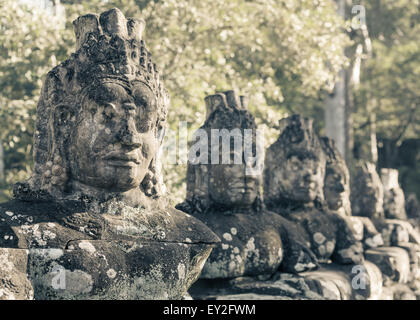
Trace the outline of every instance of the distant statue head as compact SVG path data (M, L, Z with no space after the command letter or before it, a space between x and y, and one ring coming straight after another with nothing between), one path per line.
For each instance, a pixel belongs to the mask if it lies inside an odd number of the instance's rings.
M352 214L356 216L364 216L370 218L380 219L384 218L383 203L383 186L374 164L369 162L361 162L356 165L352 179L351 190L351 200Z
M34 174L29 183L31 189L45 191L54 197L61 198L79 191L89 194L94 191L98 194L121 193L136 189L147 197L157 197L161 192L162 185L159 160L157 154L163 139L169 97L160 79L159 74L142 39L145 22L140 19L126 19L118 9L112 9L99 15L89 14L80 17L73 22L77 41L77 50L71 57L50 71L45 81L37 111L36 130L34 140Z
M324 196L329 209L334 212L336 212L344 216L351 216L350 191L350 174L346 164L335 145L334 140L323 136L320 140L326 159L326 167L324 185L323 192L324 190Z
M322 151L319 140L313 129L313 120L304 118L299 115L294 115L280 121L280 134L278 140L267 149L264 170L264 197L267 204L275 204L281 202L294 202L307 203L315 201L323 203L324 199L323 192L323 187L325 171L325 157Z
M262 165L263 150L258 150L256 130L257 128L254 118L247 109L245 96L238 97L234 91L229 91L208 96L205 99L207 110L207 119L204 124L194 135L197 140L194 145L200 148L190 148L190 161L187 172L187 195L186 204L192 205L191 209L183 208L187 211L206 211L212 208L216 208L226 212L233 209L248 209L253 208L258 210L261 204L260 193L261 173L256 173L253 169ZM255 161L251 161L252 156Z
M404 193L398 182L398 169L382 168L381 171L381 178L384 188L384 209L385 217L389 219L396 219L407 220L407 216L405 206L405 198Z

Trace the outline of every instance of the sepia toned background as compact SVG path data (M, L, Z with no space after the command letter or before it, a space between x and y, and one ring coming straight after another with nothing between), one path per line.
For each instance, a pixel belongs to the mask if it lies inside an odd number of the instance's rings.
M359 159L369 160L377 163L379 168L390 167L400 169L400 181L406 194L415 193L420 197L420 34L420 0L368 0L355 2L343 0L236 0L226 1L204 0L126 0L115 1L95 0L90 1L66 0L0 0L0 202L10 199L12 184L30 177L32 164L32 144L36 106L44 78L47 72L75 50L72 21L79 15L118 7L128 17L141 17L147 21L145 39L160 70L171 97L171 107L168 118L170 129L176 132L181 121L187 122L190 135L205 121L204 97L217 91L233 89L249 97L249 107L266 136L266 147L277 138L278 120L295 113L313 118L317 132L335 138L350 167ZM175 204L185 198L186 164L164 164L164 176L170 196Z

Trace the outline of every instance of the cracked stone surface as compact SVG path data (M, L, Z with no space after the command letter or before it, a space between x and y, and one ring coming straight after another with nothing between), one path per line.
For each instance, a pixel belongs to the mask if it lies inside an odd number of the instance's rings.
M260 191L262 172L255 172L251 175L246 173L250 163L233 164L234 157L239 154L244 160L247 152L241 148L235 152L233 136L245 137L246 130L252 130L251 142L254 149L253 154L256 158L256 167L263 162L263 157L258 157L257 148L256 124L254 118L246 108L246 98L237 96L233 90L206 97L207 119L200 129L207 134L200 154L207 154L209 158L220 158L219 164L201 164L189 163L187 174L187 200L176 207L192 214L203 222L219 236L221 242L212 252L203 269L201 278L207 279L231 278L245 276L272 275L279 269L289 272L300 272L313 269L317 266L317 259L310 249L306 240L300 236L302 230L299 226L264 208ZM225 128L232 135L228 142L232 149L227 153L223 153L223 148L210 147L213 131ZM223 156L227 155L232 164L222 164Z
M331 259L340 264L362 263L363 259L363 249L360 241L356 239L352 224L343 216L329 210L324 195L324 186L327 158L318 137L313 129L312 120L296 115L280 120L279 125L281 129L279 137L268 149L266 153L264 172L264 200L269 210L273 211L300 226L304 231L301 235L310 245L311 249L320 261L326 262Z
M199 275L212 249L219 241L218 237L199 220L173 208L167 203L158 155L164 135L169 98L149 53L142 38L145 23L142 19L126 18L117 8L99 14L90 14L80 17L73 22L77 41L76 52L47 74L37 109L36 131L34 138L34 174L28 181L17 184L14 189L15 200L0 205L0 299L181 299Z

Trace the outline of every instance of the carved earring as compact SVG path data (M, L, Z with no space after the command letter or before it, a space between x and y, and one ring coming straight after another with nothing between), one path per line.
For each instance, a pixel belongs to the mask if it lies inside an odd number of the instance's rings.
M44 174L44 183L49 186L63 190L68 178L65 165L63 163L63 159L58 153L53 156L52 162L51 160L46 163L46 170Z
M142 189L146 196L150 196L149 197L153 195L155 190L154 189L153 178L154 176L152 171L150 169L146 174L141 184Z
M165 188L162 177L160 173L160 167L158 163L157 164L155 158L151 163L147 172L141 184L141 188L145 195L151 197L157 197L165 192Z

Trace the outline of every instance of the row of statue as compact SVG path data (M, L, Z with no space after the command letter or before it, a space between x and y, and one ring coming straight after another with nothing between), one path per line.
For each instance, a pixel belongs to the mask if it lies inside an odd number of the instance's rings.
M206 298L335 299L415 299L418 294L420 241L417 220L409 220L404 209L404 195L398 184L398 171L384 168L381 181L373 164L364 163L357 167L350 183L350 172L331 139L317 137L310 120L297 115L281 120L278 140L266 150L263 173L247 175L247 164L188 163L186 200L173 208L165 195L159 156L169 103L168 95L142 38L145 22L140 19L127 19L117 8L98 15L88 14L74 21L77 44L76 53L48 73L39 100L34 141L34 171L30 180L14 185L14 200L0 205L0 299L157 299ZM247 109L245 99L231 90L206 97L207 118L201 130L224 129L257 130L255 119ZM218 158L220 151L209 148L208 154Z

